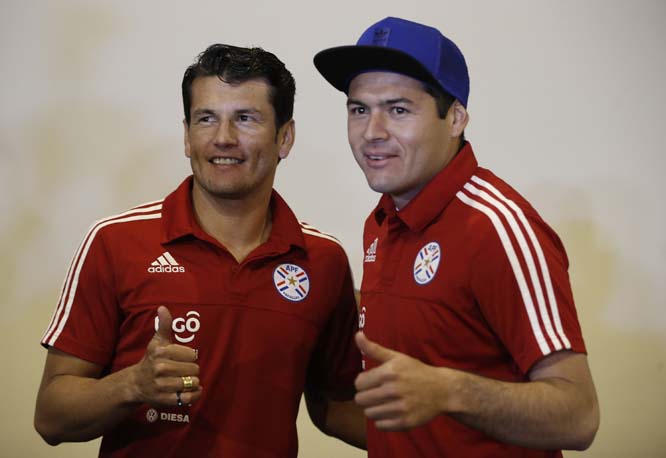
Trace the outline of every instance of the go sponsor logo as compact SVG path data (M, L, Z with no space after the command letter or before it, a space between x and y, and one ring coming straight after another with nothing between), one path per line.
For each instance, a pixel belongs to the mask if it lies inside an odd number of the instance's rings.
M188 311L184 317L178 317L173 319L172 326L172 330L177 341L181 343L189 343L193 341L196 333L201 328L200 315L198 311ZM155 331L157 331L159 324L159 319L156 315L154 322Z

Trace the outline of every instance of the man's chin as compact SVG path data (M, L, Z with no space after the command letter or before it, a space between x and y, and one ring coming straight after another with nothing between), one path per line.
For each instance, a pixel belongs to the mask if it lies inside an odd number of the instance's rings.
M215 199L238 200L245 198L252 191L248 187L237 185L239 186L220 185L216 185L212 183L200 183L199 181L198 186L203 193Z
M216 189L208 191L210 195L218 199L233 200L240 200L246 198L250 192L246 189Z
M384 181L377 180L373 180L370 178L366 177L368 185L373 191L384 194L385 193L391 194L395 191L396 187Z

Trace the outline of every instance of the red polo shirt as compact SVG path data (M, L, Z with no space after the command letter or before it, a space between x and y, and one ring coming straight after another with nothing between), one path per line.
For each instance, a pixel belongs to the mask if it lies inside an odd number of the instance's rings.
M329 391L349 394L360 367L360 356L352 341L358 321L347 257L336 240L299 221L275 191L271 199L273 222L270 238L239 264L222 245L205 233L196 222L191 203L191 177L163 201L145 205L93 224L72 261L54 317L41 343L102 366L107 374L139 362L155 330L157 306L166 305L173 317L174 342L198 349L203 397L191 407L155 408L142 404L132 415L103 437L100 457L163 456L296 457L298 448L295 422L306 379Z
M564 349L586 352L575 309L567 272L568 262L564 248L555 232L542 220L534 208L511 187L488 170L478 167L471 146L467 143L452 162L433 178L407 206L398 212L389 196L385 194L366 221L364 235L365 258L361 298L361 322L367 336L382 345L414 357L430 365L449 367L504 381L520 382L528 380L528 371L539 360L552 352ZM368 427L369 458L400 457L561 457L560 452L530 450L501 443L442 414L424 426L405 432L379 432L370 421ZM366 368L375 364L368 359Z

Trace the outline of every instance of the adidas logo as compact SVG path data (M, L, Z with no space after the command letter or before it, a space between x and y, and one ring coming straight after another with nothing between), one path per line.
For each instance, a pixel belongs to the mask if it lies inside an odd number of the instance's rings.
M151 273L180 273L185 272L185 268L179 265L178 263L168 251L165 252L154 261L152 262L150 267L146 270Z
M366 250L366 254L364 260L364 262L375 262L376 258L376 253L378 242L378 238L375 238L368 249Z

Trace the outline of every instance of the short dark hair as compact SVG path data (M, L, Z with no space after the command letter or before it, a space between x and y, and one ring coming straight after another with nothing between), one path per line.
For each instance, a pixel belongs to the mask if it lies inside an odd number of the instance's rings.
M436 103L439 118L444 119L450 107L452 106L456 99L451 95L441 89L428 84L423 83L424 90L434 98Z
M194 64L188 67L184 75L182 83L182 92L184 111L186 122L189 126L192 94L191 87L196 78L210 76L216 76L226 83L236 84L255 79L265 79L271 89L269 97L275 113L276 125L276 131L293 117L293 110L295 91L295 82L293 76L281 61L273 54L259 47L245 48L222 44L213 44L198 56Z
M456 100L456 98L447 92L437 87L424 83L423 82L423 87L425 91L435 99L438 115L440 119L444 119L446 116L450 108ZM461 140L463 144L465 141L464 131L461 135Z

